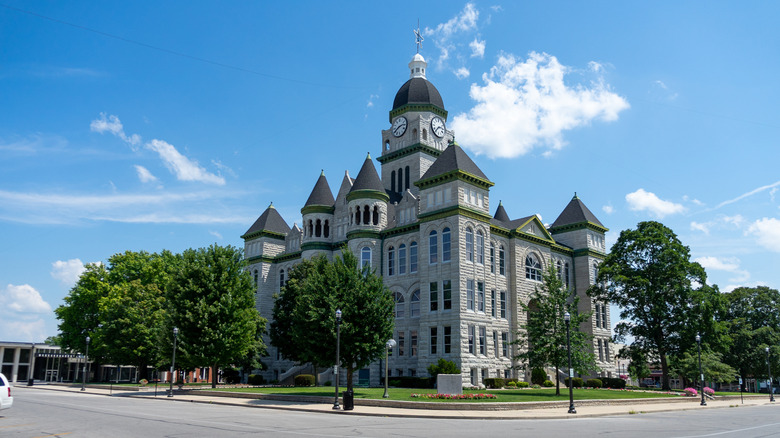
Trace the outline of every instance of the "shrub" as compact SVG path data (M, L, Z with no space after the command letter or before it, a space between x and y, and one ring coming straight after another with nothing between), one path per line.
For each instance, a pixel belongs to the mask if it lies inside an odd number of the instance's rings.
M698 391L696 389L689 387L683 390L686 396L689 396L694 397L698 395Z
M542 385L542 386L547 387L553 387L554 385L554 383L550 380L545 380Z
M542 385L545 380L547 380L547 376L545 371L541 368L534 368L532 369L531 378L531 383L539 385Z
M440 358L436 364L432 364L427 367L427 370L430 376L435 379L438 374L461 374L461 370L457 367L455 363L444 358Z
M505 385L509 388L516 388L517 386L517 382L513 381L510 381Z
M323 385L326 386L332 386L332 382L329 380L327 381L325 381Z
M571 387L575 388L579 388L583 387L583 379L579 377L576 377L572 379L568 378L565 381L565 385L566 383L567 387L571 386ZM570 379L573 383L570 385Z
M527 388L530 386L528 382L522 381L518 381L520 382L516 382L516 386L519 388Z
M703 393L704 391L705 395L713 396L715 392L712 388L708 387L704 387L703 389Z
M540 389L541 387L541 385L535 384L534 383L531 387L534 389Z
M309 374L301 374L294 377L294 386L298 387L309 386L313 386L315 381L314 376Z
M487 379L483 379L483 382L486 387L486 388L497 389L503 388L505 385L505 380L502 378L485 378Z
M228 384L235 384L240 383L241 379L240 374L238 369L234 367L225 367L222 372L222 377L224 381Z
M619 378L601 378L603 384L602 387L607 388L618 389L622 389L626 388L626 380Z
M588 387L597 388L601 388L603 385L602 380L594 378L595 379L588 379L586 383L587 388Z
M258 374L250 374L248 377L247 383L250 385L261 385L265 383L264 380L263 376Z

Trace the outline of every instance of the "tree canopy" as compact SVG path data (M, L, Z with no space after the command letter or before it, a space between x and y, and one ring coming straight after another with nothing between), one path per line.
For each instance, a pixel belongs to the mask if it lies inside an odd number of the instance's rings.
M620 318L624 320L615 327L615 339L623 343L628 335L634 339L632 347L641 350L649 358L657 358L662 370L664 388L669 389L669 375L668 356L690 349L696 332L717 333L714 319L701 315L708 308L713 312L717 305L711 302L718 299L717 290L706 286L706 274L701 265L690 260L689 248L683 245L672 230L660 223L651 221L639 223L636 229L622 231L610 253L599 267L597 282L588 292L595 300L617 304L621 309Z
M212 367L212 388L217 384L217 368L241 361L255 351L262 347L260 333L264 330L265 322L254 307L255 286L249 272L245 270L245 264L240 250L231 246L212 245L207 248L189 249L182 253L180 266L166 289L168 308L165 324L164 337L172 343L174 326L179 329L177 356L177 362L181 361L183 368Z
M271 341L285 358L302 363L311 363L317 366L329 366L336 363L336 310L342 310L340 353L340 365L347 370L347 388L351 390L354 370L362 368L385 354L385 342L391 338L394 326L393 303L392 296L380 277L371 272L368 267L361 270L357 259L352 252L345 248L331 263L322 255L303 261L291 269L289 280L275 301L270 332Z
M541 368L552 366L556 368L556 395L560 394L559 369L568 369L567 336L564 315L568 311L570 315L570 328L572 367L579 373L588 373L597 369L590 336L580 330L580 325L589 319L590 313L580 314L578 310L579 299L572 290L566 289L560 277L560 273L552 265L543 275L542 288L536 287L530 298L529 304L520 303L528 318L527 323L523 325L515 343L523 350L514 358L532 368Z

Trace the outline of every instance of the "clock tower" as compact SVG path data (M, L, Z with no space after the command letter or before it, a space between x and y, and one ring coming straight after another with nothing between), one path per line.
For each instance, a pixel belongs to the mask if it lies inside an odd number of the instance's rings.
M378 160L382 165L382 173L381 177L385 189L392 194L395 200L399 200L408 188L414 196L418 196L418 188L414 185L428 169L454 138L452 131L446 129L447 114L440 94L433 84L426 79L427 62L418 52L409 63L410 79L401 86L395 97L389 116L390 128L382 131L382 152Z

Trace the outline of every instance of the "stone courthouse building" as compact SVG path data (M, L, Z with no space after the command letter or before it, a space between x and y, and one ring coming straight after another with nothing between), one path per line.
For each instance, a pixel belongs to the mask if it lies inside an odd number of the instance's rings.
M583 330L593 335L593 349L604 376L613 372L609 307L591 302L585 292L594 281L597 267L606 255L604 226L575 194L552 225L547 228L536 214L512 220L502 205L490 199L490 189L494 184L454 140L454 132L447 129L447 114L441 94L426 77L426 62L418 52L409 64L410 78L399 88L389 114L389 128L381 131L380 173L369 155L354 179L346 172L334 194L323 171L302 209L302 226L289 226L271 204L243 236L246 256L258 289L256 304L262 316L272 320L273 296L279 292L291 267L320 253L332 258L345 245L380 275L395 297L395 339L397 343L389 357L390 376L427 376L426 368L440 358L451 360L462 370L464 385L479 385L487 377L531 378L527 370L513 369L514 339L527 317L518 302L527 303L534 288L541 286L542 274L550 265L556 268L567 285L580 297L580 312L594 312ZM269 345L265 379L283 381L294 375L312 370L281 358L273 345ZM384 372L379 362L355 374L362 384L379 385Z

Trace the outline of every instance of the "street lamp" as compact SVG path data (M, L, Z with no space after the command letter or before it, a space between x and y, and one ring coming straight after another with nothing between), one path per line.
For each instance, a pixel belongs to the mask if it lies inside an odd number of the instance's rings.
M389 339L386 344L386 348L385 371L385 390L382 398L389 398L388 389L388 366L389 350L395 347L396 343L395 339Z
M81 391L85 391L85 386L87 375L88 353L89 348L90 338L88 335L86 338L86 346L85 361L83 367L83 374Z
M702 371L701 358L701 351L700 347L701 341L701 336L697 333L695 339L697 343L698 360L699 364L700 379L701 401L700 406L708 406L705 400L704 387L704 376Z
M337 309L335 313L336 317L337 335L337 349L336 364L334 365L335 381L335 395L334 404L332 409L336 410L340 409L338 397L339 389L339 380L340 344L340 329L342 314L341 310Z
M569 408L568 413L573 414L577 413L574 405L573 398L573 379L574 375L572 365L571 354L570 331L570 323L571 315L567 310L564 315L564 319L566 324L567 334L567 347L568 357L569 379L569 385L570 404Z
M770 402L774 402L773 389L772 379L771 368L769 358L769 347L766 347L765 350L766 354L766 358L768 370L769 378L769 385L768 389L770 394Z
M171 373L170 382L170 386L169 390L168 397L173 397L173 385L175 377L174 371L175 369L175 360L177 340L179 331L180 330L176 327L173 328L174 339L172 357L172 364L170 368L170 375Z

